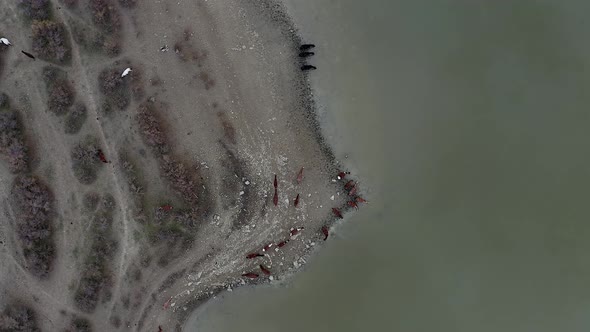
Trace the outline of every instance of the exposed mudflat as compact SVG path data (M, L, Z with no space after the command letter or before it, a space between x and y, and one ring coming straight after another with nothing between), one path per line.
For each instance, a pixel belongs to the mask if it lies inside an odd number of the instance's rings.
M306 76L317 72L300 72L299 43L295 29L279 7L270 1L198 1L66 0L48 2L48 12L25 6L38 1L5 1L0 4L0 37L7 37L13 46L0 46L0 92L5 93L0 113L0 330L33 324L45 331L167 331L178 330L192 309L216 293L242 285L279 280L305 263L305 257L325 239L321 227L329 227L336 218L332 208L343 209L355 195L348 195L331 153L321 137ZM277 203L273 203L275 174L277 178ZM246 255L257 252L265 255L247 260ZM298 235L290 236L292 228L303 228ZM125 68L132 68L128 76L120 77ZM20 52L31 52L35 61ZM296 181L303 166L303 177ZM290 240L278 249L279 242Z

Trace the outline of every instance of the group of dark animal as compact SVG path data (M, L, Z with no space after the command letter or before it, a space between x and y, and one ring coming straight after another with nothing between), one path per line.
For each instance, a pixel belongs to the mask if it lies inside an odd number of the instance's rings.
M350 199L346 202L348 206L358 209L358 203L367 203L367 201L361 197L357 195L357 184L352 180L348 180L343 187ZM280 242L276 243L276 248L282 248L293 238L305 229L303 226L295 228L291 228L288 237ZM263 253L255 252L246 255L246 259L254 259L260 257L264 257L266 252L270 250L275 244L273 241L262 248ZM278 184L277 177L275 174L273 183L274 189L273 203L276 207L278 204ZM260 276L257 272L248 272L241 275L245 277L254 279ZM321 231L324 236L323 240L326 241L329 235L329 230L327 226L322 226ZM272 272L265 266L260 263L259 268L265 275L270 276ZM335 216L340 219L343 219L342 212L337 208L333 206L332 211ZM340 172L337 176L338 181L345 181L346 176L350 174L350 172ZM296 179L297 184L301 183L303 179L303 174L304 168L302 167L298 173ZM300 194L298 194L293 201L294 206L298 208Z
M316 54L310 50L316 46L313 44L304 44L300 46L299 51L300 49L299 57L302 58L307 58L312 56ZM304 71L313 70L317 69L314 65L305 64L301 66L301 70Z

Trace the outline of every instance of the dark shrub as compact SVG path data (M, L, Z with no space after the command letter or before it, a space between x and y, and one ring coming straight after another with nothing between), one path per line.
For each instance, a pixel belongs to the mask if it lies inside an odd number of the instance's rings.
M83 204L84 208L90 211L95 211L98 205L100 199L100 195L97 193L93 192L89 192L84 195L83 200Z
M102 290L105 295L109 293L108 287L110 286L111 273L109 263L116 252L117 244L112 233L112 212L115 207L114 199L109 195L105 195L101 203L100 209L93 219L91 246L82 271L79 285L74 295L74 299L77 307L84 312L90 312L94 311L98 302Z
M55 254L55 250L52 237L52 226L53 198L49 189L35 177L29 175L18 177L14 180L11 193L18 211L18 221L17 230L23 249L24 256L29 270L33 275L43 278L49 274L50 268Z
M138 101L142 100L145 94L142 77L143 77L143 71L139 68L134 68L133 72L130 74L131 78L131 92L133 96L134 100Z
M77 7L79 1L77 0L62 0L65 5L69 8L73 8Z
M139 126L141 135L145 143L157 154L164 154L170 151L165 134L161 127L162 122L154 104L151 102L144 102L139 107L137 115L137 119Z
M56 67L48 66L43 69L43 75L48 95L48 106L49 110L57 115L61 115L65 114L73 103L75 98L75 94L74 89L68 80L66 72Z
M34 21L32 25L32 37L33 41L32 46L34 52L42 59L64 64L70 60L71 52L67 31L62 23L58 23L48 20L44 20L42 21Z
M15 332L19 331L28 332L37 332L41 330L37 327L35 315L34 311L30 308L23 305L9 305L0 315L0 332Z
M121 51L121 40L119 36L114 34L112 35L107 35L109 36L102 35L100 47L107 55L113 57L119 55Z
M23 135L23 131L18 114L16 111L5 108L4 109L0 108L0 153L7 157L10 171L14 173L22 172L28 170L28 163L29 159L28 154L28 149L25 143ZM4 103L8 104L8 100Z
M79 317L73 318L69 326L64 332L91 332L92 330L92 326L89 320Z
M72 163L72 167L74 174L81 184L91 184L96 181L98 169L102 167L102 163L98 156L100 150L92 138L87 138L84 142L79 144L72 149L71 153Z
M130 103L130 96L128 80L121 77L121 73L123 72L124 68L108 68L99 73L99 85L101 93L105 96L110 105L120 110L124 110Z
M49 0L20 0L19 6L26 17L32 20L45 20L50 18L51 14L51 8Z
M119 2L122 7L131 8L135 7L137 3L137 0L119 0Z
M93 20L97 26L106 31L110 33L118 33L120 26L120 17L117 6L113 4L112 0L90 0L89 3L90 10L92 14Z
M0 93L0 110L11 107L10 106L9 97L4 93Z
M74 134L78 133L81 129L86 120L87 116L87 111L85 105L78 103L68 115L65 120L65 130L64 130L66 134Z
M197 194L200 190L201 186L201 182L194 172L189 172L184 164L174 159L168 155L164 155L160 162L160 169L165 179L169 181L175 191L178 192L185 201L192 204L196 204L199 200Z

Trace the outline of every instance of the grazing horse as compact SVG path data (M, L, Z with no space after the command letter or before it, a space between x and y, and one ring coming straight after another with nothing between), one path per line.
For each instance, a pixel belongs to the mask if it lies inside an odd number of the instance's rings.
M321 230L324 235L324 241L327 240L327 239L329 235L329 230L327 226L322 226Z
M251 272L246 273L242 274L243 277L252 278L250 279L258 278L259 275L255 273Z
M21 50L22 53L28 57L34 60L35 60L35 56L34 56L30 53L27 52L23 50Z

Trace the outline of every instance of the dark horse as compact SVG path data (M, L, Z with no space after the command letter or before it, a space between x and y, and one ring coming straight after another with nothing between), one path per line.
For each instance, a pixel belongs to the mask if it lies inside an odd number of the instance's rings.
M303 44L300 46L300 50L303 51L308 50L315 47L315 45L313 44Z
M312 52L308 52L304 51L299 53L299 57L302 57L303 58L312 56L316 53Z
M302 67L301 65L301 70L304 71L313 70L318 69L315 66L311 65L303 65Z
M28 57L34 60L35 60L35 57L31 54L25 51L21 50L22 53Z

